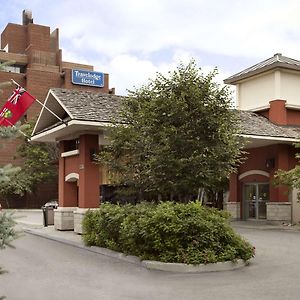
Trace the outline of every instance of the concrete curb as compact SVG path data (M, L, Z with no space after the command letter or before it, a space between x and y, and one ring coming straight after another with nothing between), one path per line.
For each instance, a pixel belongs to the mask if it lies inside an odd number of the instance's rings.
M150 270L156 270L169 272L186 273L196 273L211 272L230 271L244 267L249 265L250 261L246 262L240 259L235 262L228 261L226 262L220 262L212 264L208 264L192 265L180 263L165 263L163 262L146 260L142 261L137 257L118 252L105 248L94 246L88 247L72 241L65 239L38 232L34 230L30 229L23 229L26 233L37 236L69 245L75 247L106 256L130 263L141 266Z
M94 252L96 251L92 251L90 248L72 241L58 237L55 237L47 234L41 233L31 229L23 229L24 232L29 234L47 239L62 243L75 247L88 250L92 252Z
M156 270L172 272L191 273L217 272L226 271L230 271L244 267L250 264L240 259L235 262L228 261L224 262L220 262L211 264L203 264L195 265L179 263L166 263L155 261L142 261L142 265L147 268Z

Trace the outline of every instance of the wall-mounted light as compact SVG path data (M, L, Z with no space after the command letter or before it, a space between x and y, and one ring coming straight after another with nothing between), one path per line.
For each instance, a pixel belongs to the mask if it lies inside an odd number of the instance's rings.
M267 169L273 169L275 166L275 158L271 158L266 160L266 164L265 165Z
M90 149L90 160L94 162L97 161L96 156L95 158L96 154L98 154L99 150L97 149Z

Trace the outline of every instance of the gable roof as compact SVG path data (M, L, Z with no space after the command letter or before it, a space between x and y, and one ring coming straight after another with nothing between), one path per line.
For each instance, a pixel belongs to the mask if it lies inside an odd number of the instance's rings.
M124 123L120 116L120 109L125 97L107 94L90 92L85 91L56 88L50 90L45 101L45 106L57 115L57 118L43 106L33 132L32 140L46 142L54 141L58 139L69 139L83 132L88 132L101 133L112 125L114 121ZM265 117L253 112L247 111L238 111L240 120L239 125L241 128L241 135L252 141L260 141L259 144L263 144L280 143L293 143L299 141L300 136L300 132L299 128L289 126L280 126L272 123ZM58 121L59 117L63 121Z
M261 73L277 68L283 68L287 69L300 71L300 61L284 56L280 53L276 53L271 57L246 69L224 80L224 83L229 84L234 84L239 81L258 74Z
M39 116L32 134L32 140L47 142L76 133L76 131L94 131L106 128L110 126L115 122L123 123L120 114L121 105L125 98L126 97L102 93L97 93L88 91L76 90L58 88L54 88L49 90L49 91Z
M71 119L82 120L105 122L112 122L112 120L119 118L119 113L120 105L124 97L115 95L102 93L98 93L87 91L76 90L57 88L51 89L51 93L64 105L68 112Z

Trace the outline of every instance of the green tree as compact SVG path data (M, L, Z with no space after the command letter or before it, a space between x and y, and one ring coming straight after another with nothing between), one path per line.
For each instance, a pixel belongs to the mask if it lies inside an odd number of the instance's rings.
M57 167L56 163L58 158L58 152L55 144L41 143L32 144L28 138L31 134L33 127L33 121L22 125L19 124L15 127L0 127L0 137L7 139L18 138L23 140L17 150L17 157L22 158L23 162L21 166L13 166L12 164L8 164L0 168L0 197L5 199L7 207L9 207L10 198L16 195L22 196L26 193L35 192L38 184L45 181L56 180L57 174Z
M114 182L127 185L137 191L166 199L176 197L180 200L187 200L198 192L199 188L217 190L219 184L233 172L241 159L240 140L238 136L239 130L237 124L238 116L231 108L231 98L227 87L221 87L213 81L217 71L213 71L206 76L197 67L195 62L191 61L188 65L181 64L166 77L160 74L146 85L129 93L129 97L124 100L121 115L124 125L117 122L110 132L110 145L104 148L98 157L99 162L108 166L108 170L112 171Z
M57 176L58 149L56 143L33 143L27 138L23 136L23 140L22 144L18 147L17 152L18 157L21 157L24 161L20 174L21 177L28 182L31 191L35 191L36 188L39 183L47 181L56 180ZM27 136L31 136L32 131L34 126L34 121L29 121L24 131Z
M0 167L0 197L5 199L8 207L9 207L9 201L8 199L11 194L16 194L20 195L24 194L25 190L27 190L27 186L23 181L18 179L21 169L20 167L16 167L11 164L7 164L7 165ZM0 137L2 141L19 137L20 133L19 131L20 127L20 124L17 124L16 127L0 127ZM3 147L3 145L0 145L0 148Z
M300 190L300 165L296 165L293 169L286 171L282 170L278 170L275 175L274 178L274 184L279 185L285 185L289 187L291 190L291 188L295 188ZM300 159L300 155L298 152L296 155L296 159ZM300 148L300 143L299 143L295 145L296 148ZM300 193L298 193L298 197L300 200Z

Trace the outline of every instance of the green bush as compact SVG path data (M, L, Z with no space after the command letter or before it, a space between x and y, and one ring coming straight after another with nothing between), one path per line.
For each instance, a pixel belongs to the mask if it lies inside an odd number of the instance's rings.
M97 210L88 212L83 220L84 236L83 236L85 244L103 247L137 256L143 259L155 260L165 262L173 262L193 264L208 263L213 263L221 261L233 261L237 259L249 260L254 254L254 248L240 236L234 232L229 223L229 215L225 212L201 206L199 202L192 202L185 204L170 202L163 202L158 204L148 203L143 203L135 205L128 204L123 206L105 203Z

